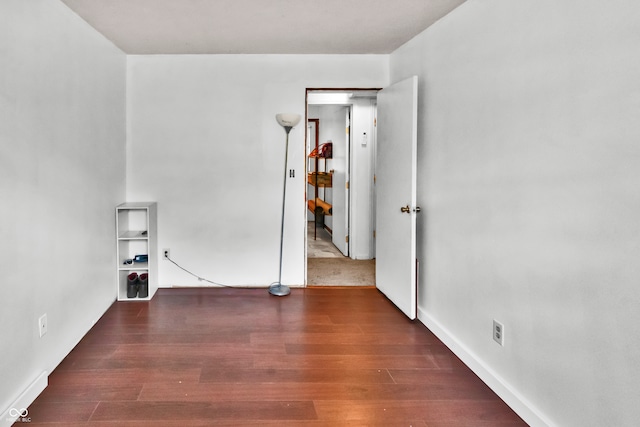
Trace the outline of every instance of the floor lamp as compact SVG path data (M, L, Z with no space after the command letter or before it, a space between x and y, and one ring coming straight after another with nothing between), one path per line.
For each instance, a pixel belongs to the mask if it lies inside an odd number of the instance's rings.
M271 284L269 288L269 293L276 296L285 296L290 293L290 289L288 286L281 284L283 255L283 238L284 226L285 204L286 193L287 173L288 147L289 143L289 134L292 128L299 123L301 116L297 114L292 114L282 113L276 115L276 120L284 129L286 133L285 155L282 206L280 241L279 275L278 282Z

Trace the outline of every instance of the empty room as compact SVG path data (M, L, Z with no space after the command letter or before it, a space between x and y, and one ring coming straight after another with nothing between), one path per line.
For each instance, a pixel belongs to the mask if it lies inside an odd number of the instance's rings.
M0 4L0 252L2 260L0 294L0 425L97 426L113 425L508 426L635 426L640 416L640 220L640 3L630 0L472 0L324 1L302 0L3 0ZM359 283L339 282L336 266L323 277L311 252L314 230L328 235L337 260L368 263L372 269Z

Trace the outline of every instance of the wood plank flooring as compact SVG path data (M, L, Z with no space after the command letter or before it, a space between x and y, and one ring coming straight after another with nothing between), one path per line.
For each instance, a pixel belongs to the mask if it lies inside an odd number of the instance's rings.
M160 289L151 302L116 302L50 376L48 387L28 409L32 426L245 426L355 426L504 427L527 425L418 321L411 322L374 288L295 288L288 297L271 297L266 290L244 289Z

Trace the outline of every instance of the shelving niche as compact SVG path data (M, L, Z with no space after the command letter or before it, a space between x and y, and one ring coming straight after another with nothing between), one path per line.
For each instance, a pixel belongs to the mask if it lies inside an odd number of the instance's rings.
M121 301L150 300L157 290L158 286L157 264L158 260L157 239L157 204L153 202L143 202L135 203L129 202L116 206L116 231L117 243L116 247L117 255L117 299ZM140 275L144 273L148 274L148 296L127 298L127 276L134 272ZM147 255L147 262L136 262L129 263L125 261L135 259L136 255Z

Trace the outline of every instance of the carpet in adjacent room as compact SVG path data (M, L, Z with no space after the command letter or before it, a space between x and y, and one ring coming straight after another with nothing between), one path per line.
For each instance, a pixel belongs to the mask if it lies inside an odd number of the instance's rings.
M342 258L308 258L307 263L307 284L313 286L375 286L375 260L355 260L346 257Z

